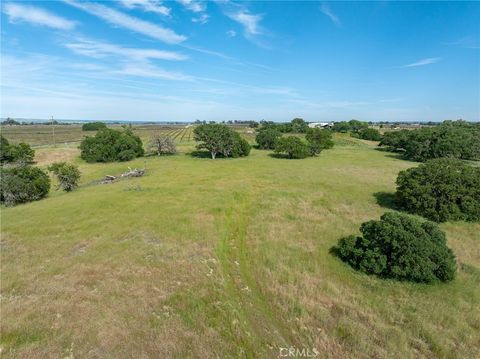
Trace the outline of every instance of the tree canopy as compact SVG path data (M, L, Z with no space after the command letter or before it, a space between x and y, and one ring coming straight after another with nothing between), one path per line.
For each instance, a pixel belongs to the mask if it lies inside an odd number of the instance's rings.
M274 149L275 153L279 154L283 153L286 154L286 157L292 159L302 159L307 157L311 155L309 146L307 142L300 138L296 136L287 136L279 138Z
M50 188L50 180L47 174L39 168L26 165L28 166L0 167L0 201L8 206L24 203L41 199L47 196Z
M260 149L274 149L278 138L280 138L282 134L278 129L269 127L267 127L259 130L256 135L256 141Z
M331 148L335 145L332 139L332 134L330 130L326 129L314 128L310 128L307 132L305 137L309 145L309 149L312 156L320 154L322 150Z
M22 142L16 145L10 144L8 140L0 134L0 162L2 165L7 163L28 164L32 163L35 155L35 151L27 144Z
M444 158L427 161L419 166L400 172L397 179L397 190L396 195L401 206L408 211L438 222L443 222L449 220L460 220L475 221L480 220L480 168L468 165L459 160Z
M83 139L80 145L81 153L81 158L89 162L102 162L127 161L144 155L143 145L141 140L131 129L127 128L123 130L115 130L106 128L101 130L95 134L95 136L90 136Z
M194 137L195 141L200 142L197 146L197 149L204 149L209 151L212 159L215 159L219 155L226 157L237 157L248 156L250 152L251 146L245 139L241 137L239 133L227 126L222 124L205 124L197 126L194 130Z
M333 247L333 252L340 258L357 270L369 274L373 274L383 278L429 283L440 281L446 282L454 279L456 270L456 262L453 252L447 247L445 234L441 231L437 225L431 222L422 222L407 215L392 212L384 214L380 220L374 220L363 223L360 228L362 236L349 236L340 240L337 247Z
M402 151L405 158L409 160L422 162L431 159L445 157L450 157L471 160L476 160L480 159L480 126L471 124L464 121L445 121L440 125L432 127L427 127L409 131L405 130L401 131L387 132L379 145L386 146L387 150Z
M106 124L102 122L89 122L82 125L82 130L85 131L96 131L107 128Z

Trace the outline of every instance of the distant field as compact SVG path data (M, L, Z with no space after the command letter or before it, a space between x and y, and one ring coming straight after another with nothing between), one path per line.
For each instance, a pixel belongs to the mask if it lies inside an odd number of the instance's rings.
M72 141L79 141L85 133L71 125L61 136L67 144L50 147L48 130L34 126L23 133L15 128L2 128L2 134L12 141L26 141L43 147L37 149L37 160L40 166L63 157L78 164L83 175L81 187L70 194L52 190L48 199L11 208L2 208L1 277L2 303L1 338L2 358L145 358L149 357L202 358L230 358L279 357L279 347L316 348L322 358L480 358L480 223L447 223L441 225L459 262L458 276L455 282L430 286L383 280L357 273L328 253L341 236L358 232L359 225L390 210L379 205L375 196L380 192L393 193L398 172L418 164L401 160L394 154L375 150L375 144L341 135L335 137L336 147L314 158L291 160L271 158L270 151L253 150L248 158L212 160L190 156L194 146L191 127L138 126L134 129L145 141L154 129L175 137L181 153L174 156L141 158L127 163L87 164L78 158L78 151ZM147 175L107 185L91 184L104 175L122 173L128 167L142 167L146 159ZM254 135L245 127L237 127L240 132L252 141Z

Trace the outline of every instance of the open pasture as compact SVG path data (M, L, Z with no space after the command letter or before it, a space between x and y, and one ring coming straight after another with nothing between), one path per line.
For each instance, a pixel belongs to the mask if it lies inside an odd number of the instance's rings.
M343 358L474 358L480 356L480 224L459 222L442 224L459 262L457 279L450 283L430 286L385 280L357 273L329 253L330 248L343 236L357 232L360 224L392 209L381 207L378 194L394 192L397 172L417 164L399 159L396 155L376 150L373 143L336 135L336 146L317 157L295 160L273 158L270 151L253 150L247 158L210 160L189 155L193 147L191 128L165 128L180 144L180 153L174 156L141 158L127 163L87 164L74 155L70 159L79 165L82 173L81 186L71 194L53 190L48 199L2 210L2 298L2 357L9 358L76 357L81 358L127 358L156 357L199 358L278 357L281 347L316 348L320 357ZM107 174L120 174L128 167L142 167L145 159L148 167L146 176L105 185L91 183ZM38 149L38 157L47 151L58 154L64 147ZM146 139L150 128L135 129Z

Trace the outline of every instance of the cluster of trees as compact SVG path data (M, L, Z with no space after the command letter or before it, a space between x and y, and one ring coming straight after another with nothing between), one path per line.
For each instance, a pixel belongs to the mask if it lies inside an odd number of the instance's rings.
M369 123L361 121L355 120L351 120L349 121L335 122L332 128L334 132L346 133L350 132L351 136L354 137L364 139L364 140L379 141L382 139L382 136L378 130L369 127Z
M0 161L1 165L12 163L21 164L28 164L32 163L34 158L35 152L28 144L24 143L14 144L10 144L8 140L0 134Z
M200 142L196 148L200 150L204 149L210 152L211 158L214 159L219 155L226 157L240 157L249 155L251 148L250 144L245 139L240 136L240 134L224 124L203 124L194 128L194 137L195 141Z
M431 222L422 222L407 215L392 212L384 214L379 221L374 220L363 223L360 228L362 236L351 236L341 239L333 251L337 256L357 270L384 278L389 278L423 283L444 282L453 280L456 272L456 261L453 253L446 243L445 233L441 231L437 225Z
M405 158L409 160L422 162L431 159L445 157L450 157L471 160L476 160L480 159L480 124L475 125L464 121L445 121L440 125L432 127L428 127L412 130L406 130L394 131L385 133L379 145L385 147L388 151L402 152Z
M294 118L291 122L287 123L276 123L272 121L260 121L261 128L266 129L268 128L277 130L278 132L285 133L306 133L309 127L307 123L303 119L299 118Z
M97 131L108 128L107 127L106 124L102 122L90 122L82 125L82 130L85 131Z
M256 141L260 149L272 149L278 154L285 154L287 158L296 159L300 159L317 155L323 150L333 147L334 143L333 143L331 131L325 129L313 128L307 128L305 139L295 136L282 136L282 133L275 127L266 126L259 129L256 136Z
M143 144L139 136L135 135L130 128L125 127L123 130L117 130L105 128L100 130L92 137L87 137L83 139L80 145L81 153L81 158L88 162L103 162L124 161L128 161L144 155Z
M459 220L476 221L480 220L480 167L473 167L459 160L447 158L432 159L417 167L408 169L399 173L397 180L397 190L396 194L400 206L407 211L438 222L443 222L449 220Z
M10 144L8 140L0 135L0 156L1 160L0 175L0 202L8 206L24 203L41 199L48 195L50 188L51 180L47 173L43 170L32 165L35 156L35 152L28 144L22 143L16 145ZM77 166L63 162L53 164L48 168L57 178L60 188L66 191L71 191L77 186L80 177L80 173Z

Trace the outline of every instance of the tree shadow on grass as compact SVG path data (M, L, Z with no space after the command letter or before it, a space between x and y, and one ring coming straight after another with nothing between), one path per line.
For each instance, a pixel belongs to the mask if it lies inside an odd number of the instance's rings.
M387 153L386 156L387 157L398 159L405 160L404 153L404 151L398 150L393 151L390 149L389 149L382 147L376 147L375 149L376 151L383 152Z
M206 151L200 151L194 150L196 151L193 151L185 154L197 158L206 158L211 159L211 155L210 152Z
M382 192L377 192L373 194L376 199L378 205L382 207L394 210L401 210L401 206L399 205L398 200L395 194L396 193Z
M295 160L299 160L299 158L291 158L286 155L287 154L275 153L271 153L267 155L273 158L280 159Z

